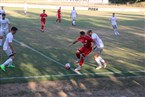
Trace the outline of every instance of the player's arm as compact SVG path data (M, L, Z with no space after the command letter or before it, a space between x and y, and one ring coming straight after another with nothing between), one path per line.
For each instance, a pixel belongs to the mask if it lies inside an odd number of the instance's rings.
M69 45L69 47L73 45L74 43L75 45L78 41L77 40L73 42Z

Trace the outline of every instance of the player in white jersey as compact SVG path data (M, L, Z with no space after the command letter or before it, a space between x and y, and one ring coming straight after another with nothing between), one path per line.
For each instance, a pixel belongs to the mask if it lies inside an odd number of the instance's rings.
M0 19L0 46L2 46L2 42L3 36L4 34L6 36L10 30L10 24L9 19L8 19L4 16L6 16L5 12L3 15L2 13L2 19Z
M26 1L24 4L24 13L26 16L27 13L28 5Z
M88 30L87 33L90 37L91 35L91 38L95 41L94 48L94 56L95 60L98 64L99 66L95 69L106 68L106 64L107 65L104 59L100 56L102 51L103 51L104 46L103 42L99 36L95 33L92 32L92 30Z
M5 12L3 8L3 6L1 6L0 13L0 18L2 18L2 14L6 13Z
M14 33L15 35L18 29L16 27L12 27L11 30L11 32L7 34L3 47L3 49L9 57L1 66L0 64L0 68L4 71L5 71L5 68L6 66L11 67L16 67L12 65L13 59L14 61L14 56L16 53L16 52L13 47L12 44L14 36Z
M75 7L73 7L73 10L71 12L72 22L72 26L75 26L76 24L77 13L75 9Z
M117 19L115 15L115 13L113 13L111 18L110 19L112 26L114 30L114 34L116 35L120 35L117 28Z

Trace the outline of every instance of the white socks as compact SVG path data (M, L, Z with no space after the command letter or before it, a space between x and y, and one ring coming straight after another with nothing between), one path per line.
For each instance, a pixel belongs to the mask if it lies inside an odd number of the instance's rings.
M105 60L101 57L100 56L98 57L102 63L105 63Z
M99 57L95 59L99 66L102 66L101 62Z
M13 58L10 58L6 60L2 65L3 66L5 66L11 64L13 60L11 59Z
M120 35L118 31L116 30L118 29L114 29L115 36L116 35Z
M75 21L73 19L72 24L75 25Z

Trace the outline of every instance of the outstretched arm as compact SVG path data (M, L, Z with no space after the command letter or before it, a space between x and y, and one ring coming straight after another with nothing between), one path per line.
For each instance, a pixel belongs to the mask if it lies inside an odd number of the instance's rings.
M69 45L69 47L78 42L77 40L75 41Z

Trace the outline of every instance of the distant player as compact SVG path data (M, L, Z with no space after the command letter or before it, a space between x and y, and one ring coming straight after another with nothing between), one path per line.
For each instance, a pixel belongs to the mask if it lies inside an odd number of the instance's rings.
M26 16L27 13L28 5L26 1L24 4L24 13Z
M95 41L89 36L85 35L85 32L83 31L80 32L80 36L81 37L77 38L78 39L71 44L71 45L76 44L74 43L80 42L84 45L76 51L76 57L79 59L74 63L79 63L79 66L74 70L76 71L81 70L81 68L84 62L84 58L92 51L92 43Z
M42 14L40 14L41 22L41 31L44 32L45 30L46 19L48 16L45 12L45 11L44 9Z
M113 13L111 18L110 19L112 26L114 30L114 34L116 35L120 35L117 28L117 18L115 17L115 13Z
M6 14L4 14L6 13L2 14L2 19L0 21L1 28L0 29L0 46L2 46L2 42L3 36L4 34L6 36L10 30L10 23L9 19L6 18Z
M5 12L4 8L5 7L1 6L0 13L0 18L2 18L2 14L6 13Z
M5 67L7 66L10 67L14 67L16 66L12 65L13 59L14 61L14 56L16 53L16 52L13 47L12 44L14 36L16 33L18 29L16 27L12 27L11 30L11 32L7 34L3 47L3 49L8 56L9 57L1 66L0 64L0 68L4 71L5 71Z
M61 22L61 8L60 6L57 12L57 17L56 22L58 22L58 20L60 24Z
M99 36L95 33L92 32L92 30L88 30L87 34L90 36L91 36L91 38L95 41L94 48L94 56L95 60L98 64L99 65L96 69L106 68L106 64L107 65L104 59L100 56L102 51L103 51L104 46L103 42Z
M75 7L73 7L73 10L71 12L72 22L72 26L75 26L76 24L77 13L75 9Z

